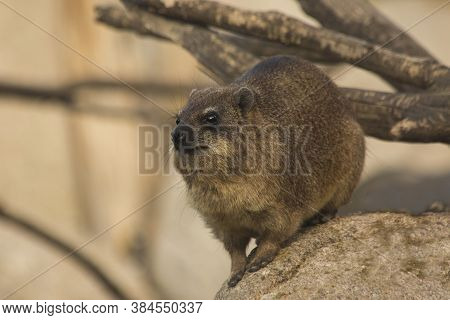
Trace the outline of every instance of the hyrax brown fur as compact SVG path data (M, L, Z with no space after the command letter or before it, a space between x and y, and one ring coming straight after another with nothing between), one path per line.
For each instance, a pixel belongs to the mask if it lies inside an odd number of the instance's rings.
M303 223L316 215L325 216L334 215L340 206L347 203L360 177L365 157L365 144L362 130L352 116L346 103L337 88L325 74L312 64L298 58L289 56L276 56L261 62L228 86L193 91L187 104L177 116L177 125L172 134L175 150L175 165L182 174L187 184L188 195L193 205L200 213L217 238L221 240L231 257L231 275L228 285L233 286L239 282L245 271L254 272L268 264L275 256L285 241L291 237ZM246 258L246 249L251 238L256 238L258 246L252 257ZM274 169L266 163L275 163L282 164Z

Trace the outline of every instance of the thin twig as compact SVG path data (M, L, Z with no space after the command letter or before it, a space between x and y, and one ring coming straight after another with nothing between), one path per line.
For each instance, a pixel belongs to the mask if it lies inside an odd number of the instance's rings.
M73 258L84 268L93 275L96 280L100 283L117 299L123 299L127 300L131 298L104 272L104 271L88 258L66 242L60 239L39 227L36 226L22 218L20 218L13 214L6 211L0 206L0 218L8 222L13 224L23 230L32 234L45 241L49 244L66 253L70 253Z
M98 92L102 90L122 90L126 93L126 88L120 83L109 81L92 79L88 79L83 81L72 83L57 87L40 86L30 85L22 85L4 82L0 82L0 97L10 97L23 99L53 101L58 104L46 104L45 107L53 107L62 108L69 112L88 114L107 117L118 118L126 118L149 119L155 116L155 109L148 106L139 106L107 107L99 105L85 105L79 102L78 93L84 90L94 90ZM186 86L174 86L164 83L148 81L140 82L129 82L141 92L158 92L158 94L184 94L192 89Z

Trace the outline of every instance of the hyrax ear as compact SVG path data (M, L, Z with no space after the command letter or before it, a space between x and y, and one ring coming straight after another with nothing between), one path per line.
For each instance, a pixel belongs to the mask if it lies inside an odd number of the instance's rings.
M189 97L193 97L191 96L197 91L199 90L197 89L192 89L192 90L189 95Z
M244 111L246 111L250 109L253 105L255 100L254 93L250 88L246 87L240 87L235 93L235 101L238 106Z

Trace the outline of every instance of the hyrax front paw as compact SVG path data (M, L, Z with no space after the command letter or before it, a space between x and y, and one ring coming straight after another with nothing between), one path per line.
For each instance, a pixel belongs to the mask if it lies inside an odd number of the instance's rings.
M262 268L266 266L274 259L280 248L279 244L275 242L271 242L266 240L267 241L260 241L259 245L254 249L252 251L248 258L248 261L246 269L249 272L255 272Z
M228 286L231 287L235 287L240 281L244 275L245 271L245 269L244 269L237 272L232 273L228 282Z
M255 257L252 262L251 261L247 267L247 271L250 272L255 272L266 266L273 260L276 255L276 251L275 253L271 253L261 257Z

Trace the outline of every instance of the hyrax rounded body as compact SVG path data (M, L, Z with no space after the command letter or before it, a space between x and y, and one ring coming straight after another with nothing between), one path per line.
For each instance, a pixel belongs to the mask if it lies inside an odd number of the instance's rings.
M196 90L192 92L187 104L180 112L172 135L175 146L175 164L187 183L188 195L192 204L200 213L217 238L221 240L231 257L232 265L229 283L232 287L241 279L245 271L256 271L270 262L286 240L290 238L303 223L315 215L327 216L334 215L338 207L346 203L358 182L363 167L365 152L364 136L360 127L352 116L349 107L331 80L320 70L312 64L298 58L289 56L276 56L261 62L228 86ZM246 248L251 238L256 238L258 245L255 253L247 259Z

